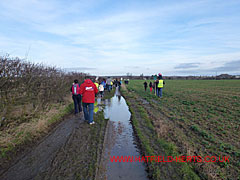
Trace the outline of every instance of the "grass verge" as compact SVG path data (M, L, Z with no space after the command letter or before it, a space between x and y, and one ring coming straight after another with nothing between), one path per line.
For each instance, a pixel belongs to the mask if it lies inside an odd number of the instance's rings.
M40 138L45 134L54 126L64 118L64 117L72 112L74 107L72 102L71 104L68 100L65 104L56 104L49 110L45 112L42 112L39 118L34 118L15 127L6 129L1 132L0 137L0 159L2 160L4 159L11 160L12 155L16 155L18 151L24 147L22 146L24 146Z
M131 119L134 129L139 141L143 156L158 156L158 155L166 157L169 156L179 156L176 146L158 137L153 125L152 121L147 112L142 106L135 94L129 92L123 88L122 93L126 100L132 115ZM196 174L191 166L185 163L175 163L173 162L165 164L168 167L163 167L161 163L157 163L153 161L151 162L147 162L148 169L150 178L155 179L192 179L197 180L201 178Z

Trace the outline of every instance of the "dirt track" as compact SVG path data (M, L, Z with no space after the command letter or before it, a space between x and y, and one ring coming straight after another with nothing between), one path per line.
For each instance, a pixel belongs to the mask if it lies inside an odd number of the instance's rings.
M122 99L120 93L114 96L111 100L100 99L98 107L106 106L104 112L100 111L94 115L95 125L91 126L84 121L83 114L76 116L72 116L67 118L63 121L44 138L29 151L22 155L7 169L3 172L0 171L0 179L8 180L17 179L21 180L32 179L108 179L134 179L134 177L140 179L147 179L147 174L144 165L139 163L109 163L109 153L112 155L126 155L139 156L138 150L135 143L133 130L130 121L130 113L123 97ZM109 118L109 121L103 117ZM122 112L120 114L116 112ZM107 137L105 134L107 131Z
M97 117L95 115L96 124L92 126L84 122L82 114L79 116L64 120L46 137L30 151L18 158L10 168L5 170L0 176L0 179L9 180L16 179L20 180L33 179L93 179L95 175L98 154L101 154L102 146L102 141L104 136L106 125L106 121L100 112Z

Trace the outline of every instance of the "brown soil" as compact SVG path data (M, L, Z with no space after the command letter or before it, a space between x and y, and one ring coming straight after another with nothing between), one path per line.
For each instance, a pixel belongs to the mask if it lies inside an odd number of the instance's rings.
M18 180L25 179L94 179L95 173L97 167L99 154L101 154L104 135L107 122L104 118L102 112L99 112L94 118L97 123L91 126L84 121L82 113L78 116L70 116L63 121L44 138L34 146L25 150L24 152L19 153L15 160L10 163L3 164L0 174L0 179L9 180L18 178Z

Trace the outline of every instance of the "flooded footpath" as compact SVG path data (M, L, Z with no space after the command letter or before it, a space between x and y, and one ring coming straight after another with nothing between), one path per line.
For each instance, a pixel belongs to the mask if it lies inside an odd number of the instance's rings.
M84 119L82 113L76 116L71 115L69 116L50 131L48 135L27 150L15 160L6 168L0 168L0 180L29 180L33 179L38 180L60 179L73 180L93 180L96 176L96 170L103 148L103 143L105 135L107 122L104 118L103 112L100 112L94 115L94 119L96 123L94 126L90 126Z
M116 180L121 179L128 180L133 179L144 180L148 179L147 174L144 163L140 162L112 162L110 157L124 156L123 157L133 156L135 160L135 156L140 157L140 152L137 146L136 141L134 134L132 125L130 121L131 115L125 100L121 95L117 88L114 97L110 99L103 101L100 99L98 99L98 104L105 103L104 114L105 118L109 119L106 135L105 136L104 149L100 165L96 179L105 179L112 180L112 179Z
M97 100L94 111L95 112L94 119L96 123L92 126L85 122L82 113L76 116L70 115L51 130L48 135L31 147L14 160L9 167L3 168L0 169L0 179L9 180L20 180L37 179L41 180L56 179L67 179L71 180L80 179L86 180L101 179L116 180L121 179L127 180L129 179L141 179L139 180L148 179L144 164L139 162L110 162L110 156L140 156L139 150L137 147L132 125L130 122L131 114L124 98L123 98L117 89L113 98L104 100L104 99L99 98Z

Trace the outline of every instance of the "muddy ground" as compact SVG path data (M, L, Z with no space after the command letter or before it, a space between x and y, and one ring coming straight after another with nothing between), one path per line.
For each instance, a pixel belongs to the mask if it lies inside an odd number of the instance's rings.
M166 118L164 115L159 113L152 105L152 104L145 99L139 96L135 93L130 91L123 85L123 95L125 98L132 114L132 118L131 119L135 133L137 136L141 151L143 156L165 156L163 157L171 156L175 156L174 148L170 144L160 141L158 133L156 127L162 127L161 136L168 136L169 130L168 132L164 123L163 125L164 118ZM200 179L197 174L193 171L191 167L187 166L185 164L173 162L169 163L155 163L147 162L147 168L150 179L162 179L166 180L177 179ZM156 113L157 117L152 115L152 111Z
M20 180L33 179L95 179L96 168L102 151L102 146L107 122L104 118L103 112L98 112L94 117L96 124L91 126L84 121L82 113L77 116L71 116L60 123L44 138L35 145L31 150L27 150L20 155L7 167L4 167L0 172L0 179L9 180L16 179Z
M97 176L98 180L106 179L113 180L131 180L135 179L142 180L148 180L148 175L145 170L146 166L145 168L144 162L112 162L109 157L117 156L121 157L122 156L133 156L139 157L140 155L132 125L130 121L131 114L125 100L121 95L119 90L116 90L115 96L111 100L109 103L106 103L105 111L105 117L109 119L108 123L108 127L106 132L104 144L104 149L99 168Z

